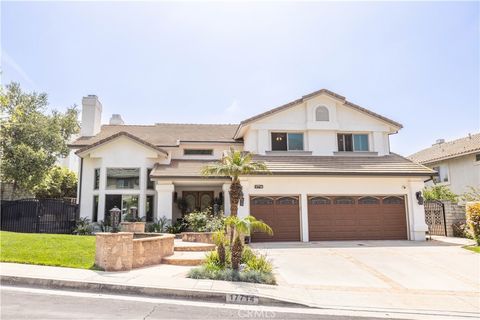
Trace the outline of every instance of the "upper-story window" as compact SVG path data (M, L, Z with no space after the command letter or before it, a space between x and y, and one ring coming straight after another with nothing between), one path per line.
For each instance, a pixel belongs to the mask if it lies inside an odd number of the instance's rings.
M320 106L316 108L315 113L315 120L318 121L329 121L329 113L328 109L324 106Z
M107 168L107 189L139 189L139 184L140 168Z
M97 190L99 189L100 181L100 168L96 168L94 171L94 189Z
M147 183L147 189L154 189L154 182L155 181L151 180L150 175L152 171L152 168L148 168L147 171L147 175L146 179Z
M337 134L338 147L338 151L369 151L368 134Z
M432 169L438 172L438 176L434 176L433 181L435 183L447 183L449 180L448 167L445 165L442 165L434 167Z
M212 155L213 153L213 149L184 149L184 155Z
M300 151L304 150L303 133L296 133L276 132L272 132L271 135L272 147L272 151Z

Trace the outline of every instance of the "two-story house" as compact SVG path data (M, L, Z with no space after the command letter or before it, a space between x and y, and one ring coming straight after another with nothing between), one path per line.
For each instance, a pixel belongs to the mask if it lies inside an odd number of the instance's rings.
M81 159L79 193L81 215L94 221L103 220L105 212L116 206L125 211L136 206L140 216L146 216L147 220L164 216L174 221L183 215L177 203L181 202L185 210L203 209L212 205L215 198L223 199L225 215L229 214L229 177L202 177L199 170L207 164L219 160L230 147L252 153L255 159L266 164L272 174L242 176L243 198L239 207L239 216L253 215L269 224L275 230L272 237L254 233L252 241L306 241L329 240L392 239L424 240L426 229L423 205L419 196L425 182L435 171L390 152L389 135L396 133L402 128L401 124L347 101L344 97L323 89L279 107L232 125L182 124L128 125L122 124L100 125L102 106L95 95L83 98L81 137L71 145Z

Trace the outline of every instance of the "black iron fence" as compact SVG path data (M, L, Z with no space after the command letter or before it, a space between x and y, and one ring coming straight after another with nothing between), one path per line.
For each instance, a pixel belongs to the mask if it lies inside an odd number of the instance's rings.
M447 234L446 229L446 225L444 205L441 201L433 200L429 200L424 202L425 216L425 221L428 226L428 230L430 235L435 235L446 236Z
M71 201L62 199L21 199L23 200L5 201L1 201L1 230L14 232L37 233L54 233L71 234L75 227L76 222L79 218L79 206Z

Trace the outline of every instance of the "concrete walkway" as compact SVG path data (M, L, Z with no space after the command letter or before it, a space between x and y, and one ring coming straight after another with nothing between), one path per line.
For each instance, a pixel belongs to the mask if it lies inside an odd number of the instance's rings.
M0 276L24 277L134 286L204 292L220 292L250 294L282 301L287 301L315 307L349 310L381 310L395 313L402 312L436 315L451 315L459 317L475 317L480 315L480 255L466 250L457 245L433 241L418 243L403 241L367 241L363 242L339 242L271 244L253 245L266 253L274 261L279 286L245 283L190 279L185 277L190 267L163 265L133 270L128 272L107 272L78 269L6 263L0 263Z

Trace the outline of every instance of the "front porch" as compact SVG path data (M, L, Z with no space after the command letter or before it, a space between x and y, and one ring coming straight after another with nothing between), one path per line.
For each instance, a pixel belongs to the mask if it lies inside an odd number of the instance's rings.
M184 215L194 211L203 210L210 208L222 211L226 215L230 215L230 202L229 197L230 179L179 179L165 180L163 179L155 181L155 188L157 196L155 217L160 218L164 216L169 219L174 223L185 216Z

